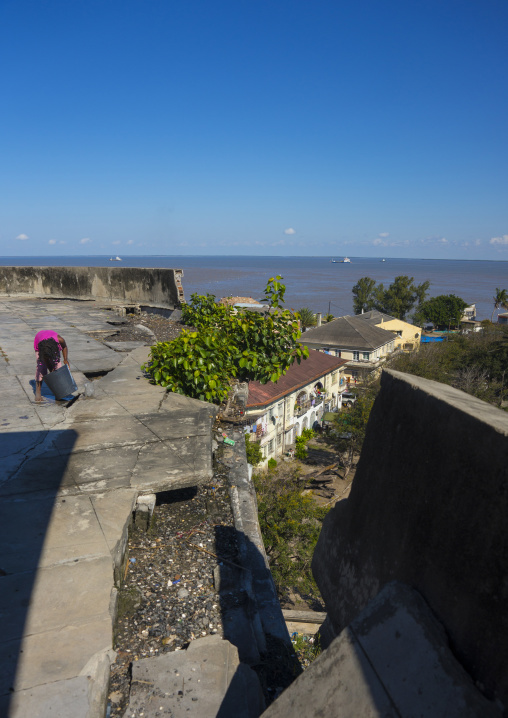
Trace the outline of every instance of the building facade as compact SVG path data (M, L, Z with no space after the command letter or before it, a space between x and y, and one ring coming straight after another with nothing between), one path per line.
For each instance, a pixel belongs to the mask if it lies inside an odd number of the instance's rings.
M312 428L315 422L320 420L324 413L341 407L341 390L347 386L342 372L346 363L344 359L310 350L308 359L302 361L299 365L295 362L276 383L249 382L244 417L246 441L259 441L265 462L270 458L277 458L287 453L304 428Z
M345 360L344 374L347 384L365 383L375 377L388 357L394 352L398 337L394 333L370 324L359 316L344 316L315 328L306 331L300 338L300 342L308 347Z
M357 316L372 325L390 332L396 335L395 344L395 351L402 351L407 352L419 350L422 329L417 326L375 310L363 313Z

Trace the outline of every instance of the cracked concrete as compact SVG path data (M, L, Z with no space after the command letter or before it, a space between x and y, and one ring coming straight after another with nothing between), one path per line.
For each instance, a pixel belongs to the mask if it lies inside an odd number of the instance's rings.
M29 716L45 718L99 716L104 709L112 647L112 629L116 604L115 573L119 573L128 526L138 494L195 485L212 476L211 426L216 414L213 405L166 393L164 389L149 384L139 368L148 357L148 347L137 347L127 353L118 353L88 336L85 332L112 329L107 321L115 316L92 302L83 302L1 298L0 303L0 389L2 400L0 419L0 520L3 529L0 540L0 613L5 627L0 640L0 714L14 718ZM67 340L70 365L80 393L83 389L87 373L107 371L106 376L93 382L95 398L80 398L70 406L56 400L43 384L43 404L34 403L34 334L41 328L53 328Z

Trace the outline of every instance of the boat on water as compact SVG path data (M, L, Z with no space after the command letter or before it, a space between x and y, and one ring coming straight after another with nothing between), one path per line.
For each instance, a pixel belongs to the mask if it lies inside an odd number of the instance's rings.
M122 261L122 259L118 256L114 257L116 258L111 257L109 261Z
M387 260L383 258L382 260L381 258L381 262L385 262Z
M344 259L338 261L334 259L331 260L331 263L351 263L351 262L350 258L346 257L344 257Z

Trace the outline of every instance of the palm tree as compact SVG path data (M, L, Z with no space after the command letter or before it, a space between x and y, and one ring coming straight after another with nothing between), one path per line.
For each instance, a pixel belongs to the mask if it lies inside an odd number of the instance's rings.
M323 321L327 323L333 321L335 318L333 314L329 313L328 313L324 315L323 320Z
M494 312L500 308L508 309L508 294L507 290L503 289L496 288L496 293L493 299L494 303L494 309L492 313L491 322L493 322Z
M304 330L309 327L315 326L317 322L316 317L312 310L306 307L302 307L304 308L299 309L297 313L298 313L302 330Z

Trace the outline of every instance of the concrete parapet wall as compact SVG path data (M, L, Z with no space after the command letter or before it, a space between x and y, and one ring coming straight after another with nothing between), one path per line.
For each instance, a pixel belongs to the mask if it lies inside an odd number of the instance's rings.
M313 561L313 572L323 596L334 635L338 635L390 581L398 580L418 589L447 631L454 653L489 698L498 698L508 707L508 516L508 414L446 385L393 371L383 372L382 387L372 411L362 454L349 498L336 504L325 520Z
M0 267L0 295L104 300L131 303L173 309L185 300L181 286L182 270L165 268L95 267L21 267Z

